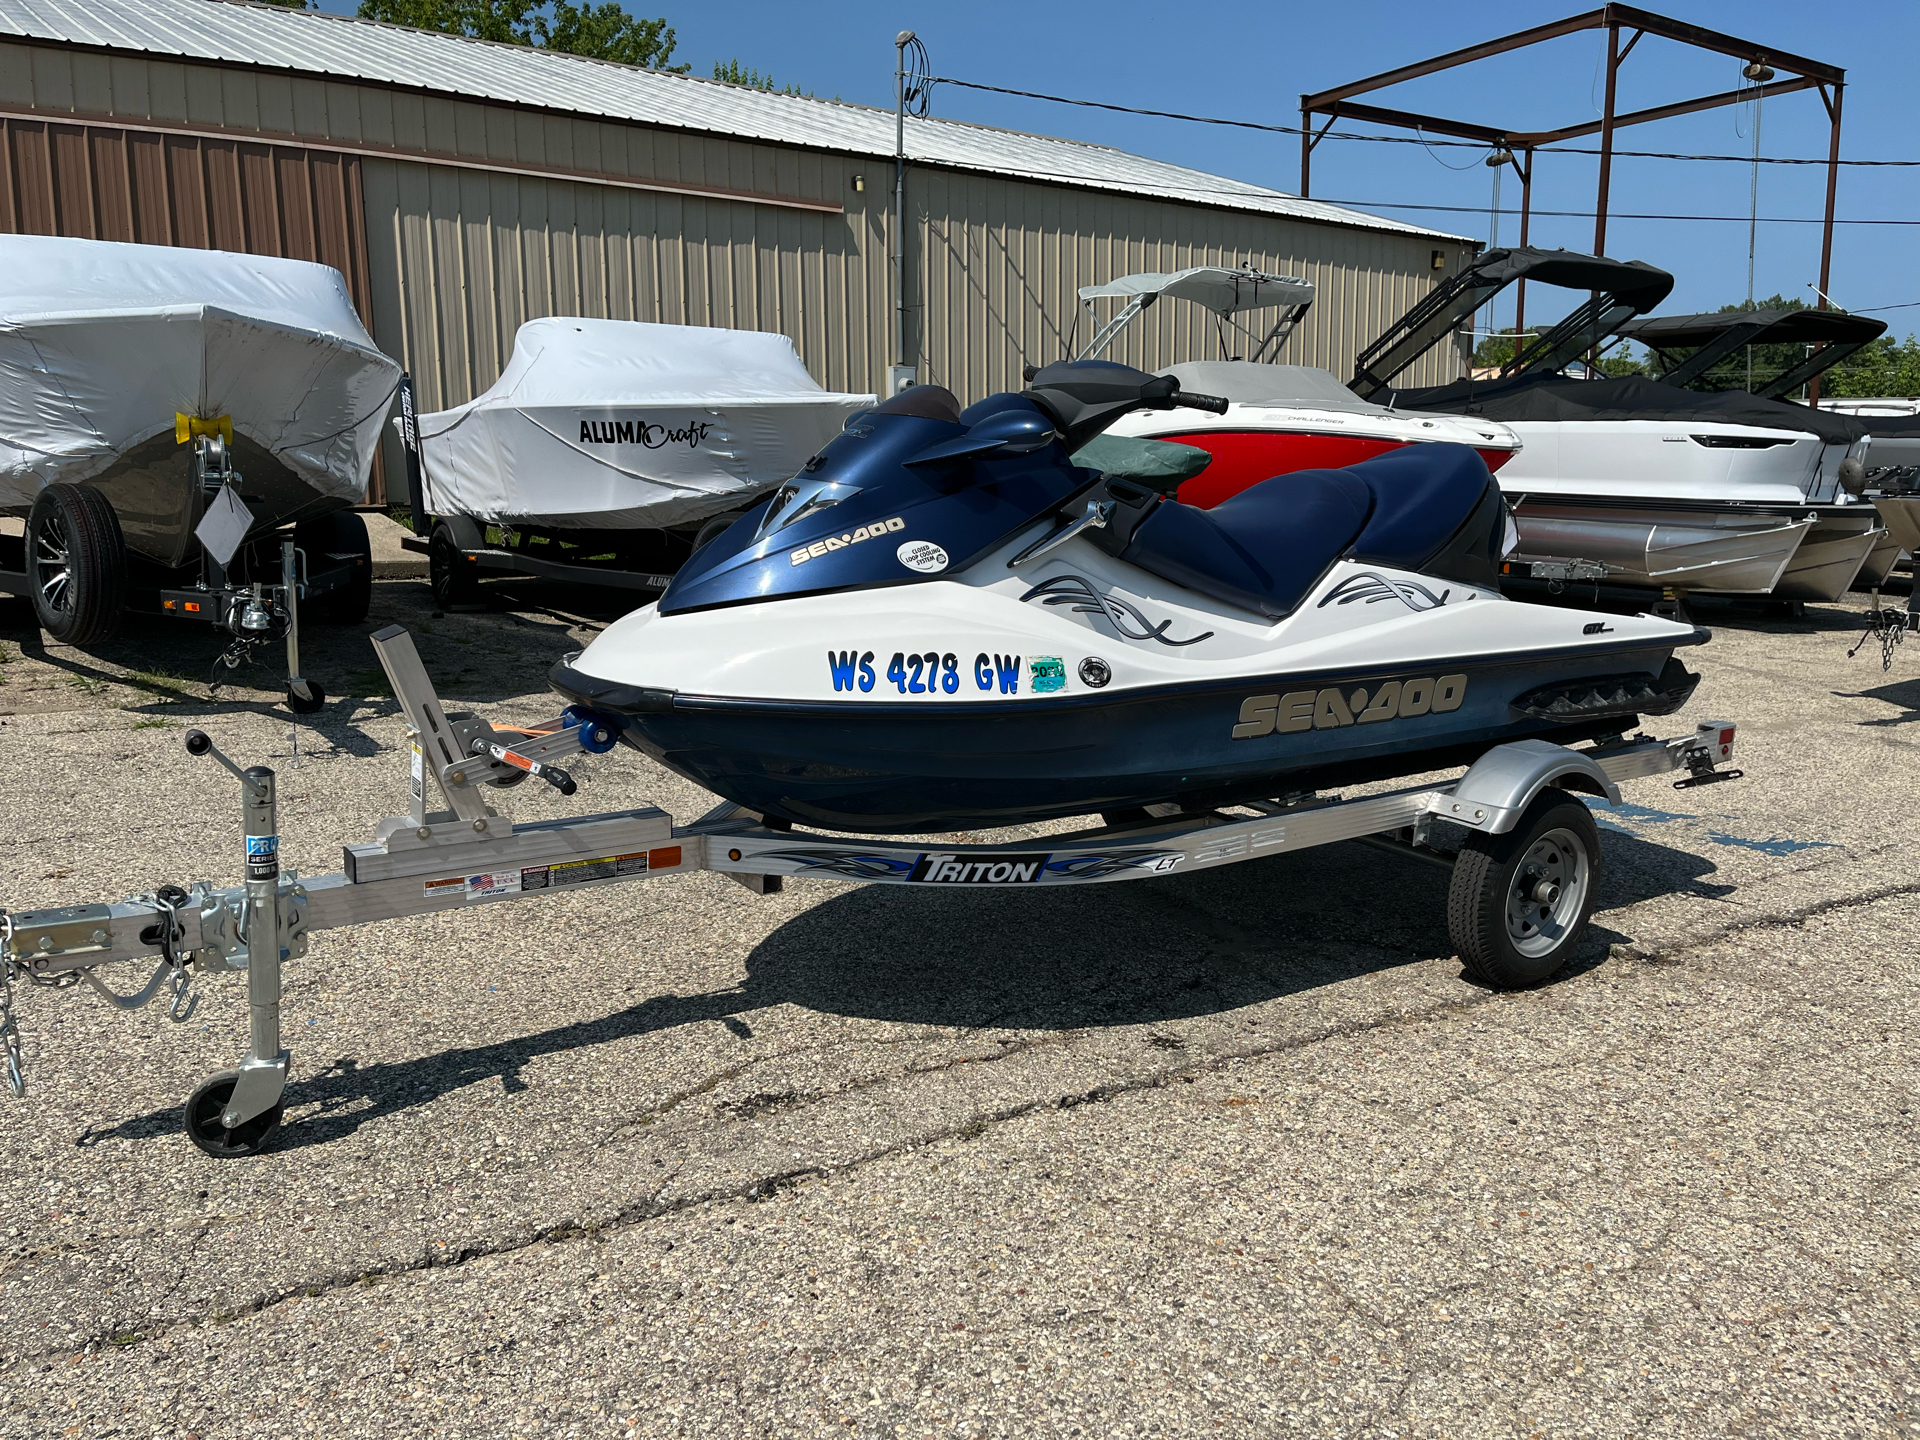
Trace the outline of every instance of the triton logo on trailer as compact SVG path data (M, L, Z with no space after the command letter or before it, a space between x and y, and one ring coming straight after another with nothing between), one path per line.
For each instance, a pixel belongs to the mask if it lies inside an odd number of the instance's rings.
M659 449L671 444L683 444L694 450L711 433L713 426L705 422L693 421L684 426L673 427L645 421L625 420L592 421L583 419L580 423L580 444L638 444L650 449Z
M908 879L912 882L977 885L1030 884L1038 880L1049 858L1049 853L1027 854L1008 854L985 859L975 859L951 853L929 853L921 855Z

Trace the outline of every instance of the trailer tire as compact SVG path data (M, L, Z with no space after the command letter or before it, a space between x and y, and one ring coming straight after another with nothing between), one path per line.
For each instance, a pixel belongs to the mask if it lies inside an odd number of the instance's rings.
M326 624L356 625L365 621L371 604L373 576L370 540L364 519L353 511L339 511L301 523L295 530L295 544L305 553L308 572L329 569L351 560L355 568L348 584L316 600L311 608L315 619Z
M430 585L436 602L443 611L457 606L477 603L480 597L478 578L471 563L465 560L451 529L444 521L436 524L430 536L428 548Z
M188 1136L203 1152L216 1159L241 1158L259 1153L281 1123L284 1112L284 1101L230 1131L221 1124L221 1117L238 1081L238 1070L225 1070L212 1075L192 1092L185 1106L184 1123Z
M1564 965L1586 930L1596 899L1600 867L1598 829L1586 805L1563 790L1549 789L1534 799L1513 829L1503 835L1470 834L1454 867L1448 902L1448 928L1465 970L1486 984L1501 989L1525 988L1543 982Z
M30 597L39 625L57 642L85 646L107 640L118 630L124 610L128 559L123 534L116 514L104 496L91 486L65 483L45 486L35 498L26 525L26 566Z

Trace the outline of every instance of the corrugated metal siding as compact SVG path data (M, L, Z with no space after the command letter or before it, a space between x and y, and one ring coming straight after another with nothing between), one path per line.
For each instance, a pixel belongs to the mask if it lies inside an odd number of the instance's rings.
M322 258L343 268L378 343L413 371L424 410L456 405L493 384L525 319L561 314L759 329L789 334L816 380L835 390L882 391L893 345L890 289L891 161L411 94L330 79L233 71L167 59L107 56L0 42L0 108L111 114L125 125L202 126L203 136L117 132L105 161L86 148L112 127L27 123L8 166L69 180L8 184L14 227L54 229L62 203L92 215L127 215L125 237L246 249L311 233L315 249L266 251ZM967 400L1019 384L1021 365L1056 359L1087 333L1075 290L1131 272L1244 262L1314 280L1321 297L1282 358L1346 373L1353 355L1431 287L1436 246L1454 269L1470 249L1448 240L918 165L909 171L909 358ZM1163 305L1143 315L1109 355L1147 368L1220 354L1211 317L1191 305ZM319 146L407 146L516 172L248 143L216 132L253 127L295 132ZM545 167L804 200L815 208L627 188L535 173ZM316 176L363 188L364 253L338 250L341 195ZM1460 354L1442 350L1415 366L1408 383L1437 383L1459 374Z

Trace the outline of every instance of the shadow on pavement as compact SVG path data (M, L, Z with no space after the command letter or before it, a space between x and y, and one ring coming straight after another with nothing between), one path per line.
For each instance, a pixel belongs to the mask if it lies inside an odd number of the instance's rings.
M656 996L605 1015L485 1045L363 1066L349 1056L303 1078L297 1064L285 1098L289 1111L318 1106L276 1137L274 1149L289 1149L336 1140L367 1123L489 1080L518 1091L522 1067L540 1057L716 1021L750 1038L750 1012L782 1005L879 1022L960 1028L1054 1031L1164 1023L1222 1014L1451 953L1445 926L1446 874L1428 864L1347 845L1144 884L1038 890L923 889L873 885L837 893L788 920L747 954L743 984L703 994ZM1712 867L1694 855L1609 832L1603 842L1608 863L1602 904L1616 907L1669 889L1712 895L1693 886ZM173 1105L79 1137L77 1144L177 1135L180 1111ZM1595 925L1553 985L1596 969L1623 935Z

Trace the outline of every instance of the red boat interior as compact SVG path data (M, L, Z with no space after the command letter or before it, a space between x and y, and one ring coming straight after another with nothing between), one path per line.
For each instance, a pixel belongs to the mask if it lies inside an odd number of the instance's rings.
M1211 431L1158 435L1153 438L1203 449L1215 458L1205 471L1180 486L1175 498L1188 505L1207 510L1272 476L1303 470L1346 468L1402 447L1400 442L1376 438L1277 431ZM1482 448L1478 452L1490 472L1495 472L1512 457L1512 450Z

